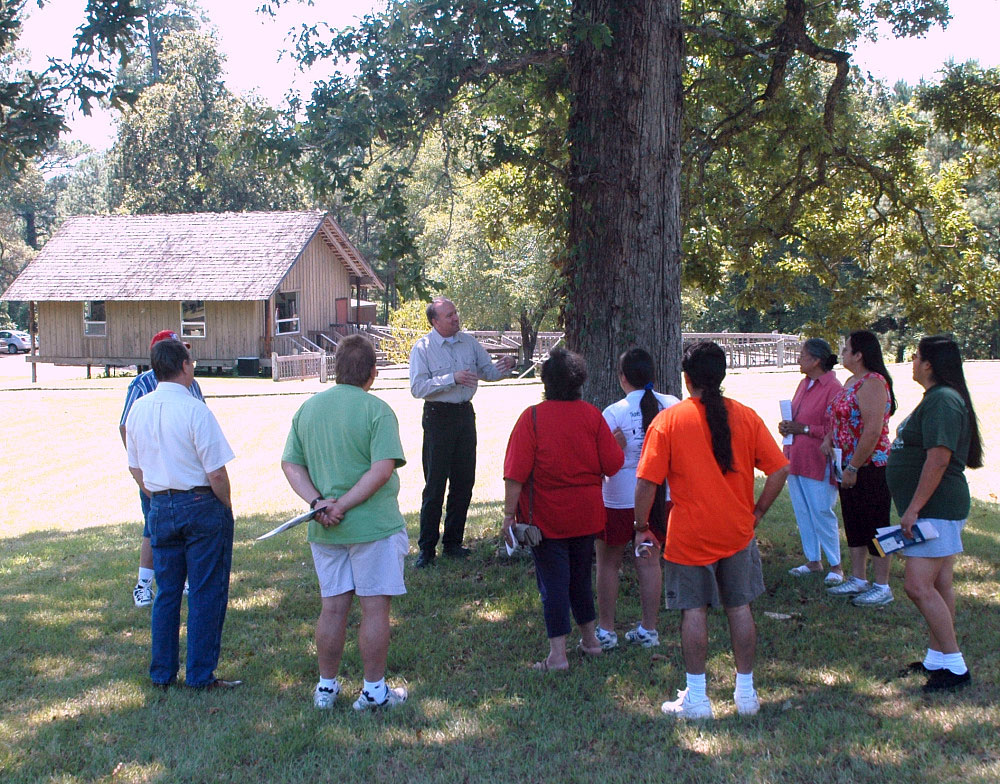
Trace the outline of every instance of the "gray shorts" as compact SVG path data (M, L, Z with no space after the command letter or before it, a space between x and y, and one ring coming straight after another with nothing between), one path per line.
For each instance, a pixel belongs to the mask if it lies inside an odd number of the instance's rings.
M919 518L917 523L930 522L938 532L938 537L901 549L900 554L906 557L923 557L927 558L946 557L963 552L963 545L961 536L966 520L950 520L931 518Z
M322 597L327 598L353 591L359 596L388 596L406 594L403 576L404 559L410 547L406 530L401 530L385 538L371 542L343 545L334 545L311 543L315 569L318 577Z
M764 592L761 562L755 537L744 549L728 557L704 566L694 566L665 561L664 574L665 605L667 609L689 610L707 606L730 608L749 604Z

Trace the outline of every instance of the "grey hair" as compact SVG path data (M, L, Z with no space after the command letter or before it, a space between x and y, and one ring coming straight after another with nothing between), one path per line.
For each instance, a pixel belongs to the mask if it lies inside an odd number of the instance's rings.
M832 370L837 361L837 357L833 352L829 344L824 340L820 338L809 338L803 343L803 347L806 352L813 357L819 360L822 367L827 371Z

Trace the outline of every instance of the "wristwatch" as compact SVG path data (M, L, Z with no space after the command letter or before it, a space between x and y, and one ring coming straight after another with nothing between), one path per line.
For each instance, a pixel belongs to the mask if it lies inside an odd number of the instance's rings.
M635 533L642 533L648 531L649 527L648 523L642 524L634 520L633 527Z
M849 463L842 469L846 472L857 473L859 469L853 465Z
M804 425L803 434L808 436L810 433L810 426L808 425Z

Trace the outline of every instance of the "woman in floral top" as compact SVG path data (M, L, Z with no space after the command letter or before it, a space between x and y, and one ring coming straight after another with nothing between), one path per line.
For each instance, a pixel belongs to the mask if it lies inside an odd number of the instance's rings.
M893 595L888 583L890 556L880 557L871 542L877 528L889 525L891 500L885 476L885 470L890 446L888 421L896 406L891 377L886 369L877 336L868 331L855 331L846 341L841 364L853 374L844 384L843 389L830 404L831 428L820 450L832 458L834 446L841 448L843 475L840 486L841 507L851 560L852 576L841 584L828 589L829 594L853 597L852 603L859 606L883 605L893 601ZM867 581L867 560L870 554L873 563L874 583Z

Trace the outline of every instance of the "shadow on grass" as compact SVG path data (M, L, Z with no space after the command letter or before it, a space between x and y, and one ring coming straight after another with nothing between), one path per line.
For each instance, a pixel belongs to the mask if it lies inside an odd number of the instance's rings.
M342 668L343 693L333 711L317 712L310 702L316 673L313 627L320 603L303 528L258 544L251 537L278 521L260 517L238 519L231 598L219 675L245 678L247 686L230 694L196 694L177 687L164 695L148 686L149 611L131 606L137 544L134 525L86 529L76 533L39 532L0 541L0 764L5 782L410 781L510 781L887 782L996 781L1000 766L994 742L1000 723L996 637L1000 524L995 507L976 505L957 572L959 631L976 682L961 694L925 699L918 678L894 679L901 664L919 658L925 646L923 622L902 591L900 563L892 566L896 603L868 611L826 595L820 580L793 580L784 571L802 560L788 500L782 499L759 531L768 591L754 606L760 632L756 679L764 705L758 718L739 719L732 706L733 668L724 616L711 612L709 689L718 720L707 725L675 723L660 716L659 704L684 684L676 613L662 613L660 649L622 649L596 659L572 659L570 673L538 674L527 669L548 650L531 559L507 558L498 535L500 504L478 504L470 512L467 541L474 553L464 562L439 559L434 569L407 572L408 594L394 602L389 681L408 685L411 700L391 714L358 716L350 708L362 676L353 611ZM625 569L618 607L619 635L638 617L638 589L630 567ZM416 517L407 520L415 539Z

